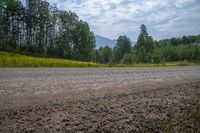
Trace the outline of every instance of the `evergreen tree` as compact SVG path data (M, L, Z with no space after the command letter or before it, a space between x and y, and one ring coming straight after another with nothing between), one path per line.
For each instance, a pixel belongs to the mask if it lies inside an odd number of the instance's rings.
M114 61L118 63L120 62L125 54L130 53L132 48L131 45L131 41L128 37L124 35L125 36L121 36L117 39L117 43L115 47L114 48Z
M152 54L148 54L152 52L154 45L153 39L152 37L148 35L146 26L143 23L140 28L140 34L137 40L136 47L135 45L136 51L136 53L138 57L138 61L143 62L147 62L147 59L148 61L152 57L148 57Z

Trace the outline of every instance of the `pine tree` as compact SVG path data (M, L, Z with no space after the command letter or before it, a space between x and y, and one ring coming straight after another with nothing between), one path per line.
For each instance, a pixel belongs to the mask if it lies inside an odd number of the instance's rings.
M146 61L150 59L148 58L152 58L147 56L151 55L147 53L151 53L153 51L154 45L153 39L152 37L148 35L146 26L143 23L140 28L140 35L139 35L137 40L136 47L135 45L137 56L138 54L139 61L144 62L148 62Z

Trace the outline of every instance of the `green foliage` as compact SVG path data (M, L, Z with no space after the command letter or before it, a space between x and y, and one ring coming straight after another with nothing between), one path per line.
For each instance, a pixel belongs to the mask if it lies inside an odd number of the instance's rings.
M187 61L181 62L162 63L144 63L146 64L137 63L137 64L130 62L130 58L132 62L132 58L131 54L126 54L123 59L123 63L126 63L124 64L106 65L90 62L84 62L69 60L52 58L36 57L19 54L14 53L10 52L1 52L0 50L0 67L106 67L110 66L117 67L142 67L169 66L177 66L196 65L199 63L188 63Z
M89 27L87 23L81 21L81 22L77 24L73 30L72 35L73 36L72 39L74 46L72 48L73 50L72 55L73 59L77 60L86 61L90 61L95 60L95 55L94 51L95 45L95 41L94 34L91 32L90 31Z
M111 59L113 55L112 47L111 49L109 46L104 46L106 47L101 47L97 50L96 51L96 61L104 64L110 63Z
M163 53L162 49L159 48L155 48L152 54L152 62L155 63L159 63L163 62L163 58L162 53L163 55L162 51Z
M131 45L131 41L128 37L124 35L125 36L121 36L117 39L117 43L113 50L114 54L113 62L120 63L122 60L125 54L130 53L131 53L131 49L132 49Z
M138 63L141 64L145 63L146 64L171 62L200 62L200 35L194 36L186 36L175 38L165 39L158 41L154 41L153 37L149 36L146 26L143 23L140 28L140 33L138 37L136 45L132 48L131 41L127 36L119 36L116 45L113 49L107 46L96 50L95 47L95 38L93 33L87 23L79 19L77 15L73 12L69 11L58 10L55 5L50 5L46 0L25 0L25 6L18 0L0 0L0 50L18 52L37 56L61 58L84 61L94 61L107 64L118 64L122 63L127 64L134 64Z
M0 0L0 23L1 21L0 30L0 50L17 51L21 51L32 54L32 55L45 56L64 58L85 61L95 61L95 41L94 36L89 27L87 23L80 20L76 14L70 11L66 11L58 10L55 6L51 6L47 1L41 0L26 0L25 6L18 0Z
M129 53L128 53L124 55L122 61L123 64L131 64L133 62L133 58L131 54Z
M184 39L176 39L180 42L182 42L182 40L186 40L187 44L179 44L179 43L175 45L171 43L170 39L163 40L157 41L153 41L152 37L150 36L146 36L146 38L143 34L139 34L138 41L136 45L128 52L123 52L118 49L122 47L119 47L115 46L113 49L105 50L105 48L101 48L97 50L96 51L96 61L102 63L106 63L110 62L113 64L120 64L116 66L127 66L127 65L123 65L119 63L128 64L129 67L130 66L137 66L136 64L138 64L138 66L160 66L159 63L162 66L166 66L166 62L174 62L173 64L169 63L169 66L178 65L194 65L198 64L199 61L200 63L200 36L189 36L181 37ZM104 56L108 57L105 62ZM122 58L119 58L119 55L121 55ZM193 44L192 42L187 40L191 40L192 40ZM105 56L108 54L110 56ZM146 65L141 65L141 64L145 64ZM156 65L151 65L151 64L155 64ZM174 38L171 39L174 40Z
M136 50L136 54L138 58L137 62L149 62L151 59L151 57L150 57L152 52L154 48L154 44L153 39L152 37L148 35L146 26L143 23L140 28L141 30L140 34L137 41L135 48Z
M140 34L141 34L146 37L148 36L147 29L145 25L143 23L140 28Z
M129 64L118 64L112 66L119 67L157 67L168 66L169 67L173 66L177 66L179 65L175 62L173 63L161 63L157 64L153 63L143 63ZM185 64L189 66L190 64L189 63ZM193 64L191 65L195 65L197 64Z
M175 46L171 44L169 44L167 45L162 48L158 48L155 50L154 50L153 54L157 52L161 53L156 55L158 56L157 57L161 58L160 59L160 60L167 61L200 61L200 47L196 45L192 44L186 44L188 45L182 44Z

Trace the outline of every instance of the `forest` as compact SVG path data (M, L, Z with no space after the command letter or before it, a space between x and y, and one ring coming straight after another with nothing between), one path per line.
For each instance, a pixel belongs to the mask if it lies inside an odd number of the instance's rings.
M95 61L95 40L93 32L91 32L89 27L87 23L79 19L77 15L70 11L63 11L57 9L56 5L50 5L47 1L37 0L26 0L25 6L18 0L1 0L0 3L0 48L1 50L21 52L28 54L40 56L44 56L70 59L84 61Z
M173 37L173 38L156 41L148 33L147 28L143 23L140 27L140 32L136 44L132 46L131 40L125 35L121 35L117 40L117 42L114 48L108 46L97 49L96 50L94 33L91 30L87 22L81 21L75 12L60 10L54 5L50 5L47 1L41 0L26 0L24 5L20 0L0 0L0 51L11 51L31 55L45 57L63 58L66 59L82 61L91 61L106 64L124 64L147 63L158 63L178 61L200 62L200 35L195 35L179 37Z
M158 41L153 40L153 37L148 35L146 26L143 23L140 28L140 33L137 40L136 45L132 46L130 38L124 35L119 37L117 40L117 44L116 45L113 49L107 46L103 47L101 47L97 50L96 51L96 55L97 61L101 63L122 64L127 64L148 63L159 63L183 61L192 62L199 62L200 60L200 35L192 36L185 36L176 38L174 37L169 39L165 39Z

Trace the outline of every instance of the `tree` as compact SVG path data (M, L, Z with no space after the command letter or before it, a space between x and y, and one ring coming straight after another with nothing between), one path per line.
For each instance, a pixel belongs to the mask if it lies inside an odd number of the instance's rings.
M103 56L102 54L103 58L103 62L101 63L109 63L112 56L112 48L108 47L110 46L105 46L103 52Z
M106 64L110 62L112 57L113 51L111 50L113 49L108 46L104 46L106 47L100 47L96 52L96 61L100 63Z
M24 52L24 53L42 56L47 56L87 61L97 61L101 63L108 63L111 61L114 63L128 63L149 62L172 61L186 60L190 61L195 60L200 60L200 35L194 36L175 37L158 41L153 41L153 38L148 34L146 26L143 23L140 28L140 33L138 37L137 42L132 50L130 38L121 35L117 40L117 44L113 49L108 46L95 50L95 37L89 26L86 22L79 20L78 16L74 12L68 11L58 10L56 5L50 5L46 0L25 0L25 6L18 0L0 0L0 50L7 50L11 51Z
M125 54L130 53L131 53L131 49L132 49L131 45L131 41L128 37L124 35L125 36L121 36L117 39L117 43L115 47L114 48L114 59L113 61L117 63L119 63L122 59Z
M146 37L148 37L147 29L145 25L143 23L140 28L140 34L142 34Z
M72 34L73 51L73 59L77 60L86 61L91 61L95 60L95 49L94 51L95 45L95 38L93 32L91 32L89 27L87 23L82 21L79 22L81 23L77 23L74 28Z
M19 40L19 35L20 29L19 25L20 21L20 10L22 9L22 5L20 1L16 0L1 0L0 3L0 23L1 21L0 30L0 48L4 50L13 50L17 49L17 43Z
M125 64L129 64L133 63L133 58L132 54L128 53L124 55L121 62Z
M58 33L56 39L56 44L57 42L56 48L58 57L63 57L71 59L72 58L73 50L73 32L74 29L73 28L79 23L78 18L78 16L74 13L70 11L59 11L58 14L58 25L54 25L57 26L58 26Z
M140 28L140 35L138 37L136 45L135 44L136 53L140 62L149 62L147 61L151 60L149 56L152 54L148 54L152 52L154 48L154 44L153 39L152 37L148 35L146 26L143 23Z

